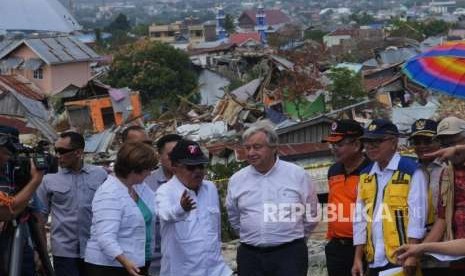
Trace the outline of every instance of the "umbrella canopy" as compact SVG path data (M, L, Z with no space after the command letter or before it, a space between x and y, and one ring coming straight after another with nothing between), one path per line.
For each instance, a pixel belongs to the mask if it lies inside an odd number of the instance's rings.
M433 48L408 60L403 66L402 71L414 82L426 88L452 96L461 97L465 97L465 41L458 41L454 42L449 42Z

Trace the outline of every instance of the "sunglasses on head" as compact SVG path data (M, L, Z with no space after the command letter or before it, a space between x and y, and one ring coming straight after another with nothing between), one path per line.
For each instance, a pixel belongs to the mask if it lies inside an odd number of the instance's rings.
M55 148L55 153L62 155L76 150L76 148Z
M199 164L195 165L183 165L185 166L187 170L192 171L196 170L194 169L198 169L202 170L205 169L205 165L203 164Z

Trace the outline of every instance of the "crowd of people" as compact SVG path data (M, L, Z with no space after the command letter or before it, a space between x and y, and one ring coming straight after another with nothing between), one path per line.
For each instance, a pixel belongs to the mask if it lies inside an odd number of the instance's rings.
M237 271L233 271L222 258L220 200L215 184L205 179L208 160L198 143L174 134L165 135L154 143L141 126L127 127L122 134L123 141L111 171L84 162L85 139L77 132L63 132L53 146L60 168L59 173L45 174L31 161L29 182L19 190L15 189L14 176L0 173L0 248L2 255L0 262L0 275L9 273L10 265L11 241L5 234L19 222L35 217L39 222L42 243L46 243L45 221L51 216L50 238L54 275L60 276L107 275L220 276L233 275L305 276L308 272L308 255L307 240L321 218L316 189L310 177L302 167L279 158L277 133L268 121L258 121L242 133L242 145L247 153L248 166L238 171L229 179L225 204L230 225L240 239L237 254ZM465 254L465 121L449 116L438 123L428 119L420 119L413 124L407 140L415 150L416 158L405 156L399 152L399 142L402 136L395 125L387 120L375 119L365 129L354 120L337 120L332 124L329 136L323 140L332 150L336 161L328 171L328 201L326 206L333 216L328 216L327 244L325 248L327 269L330 276L353 275L377 275L388 268L403 267L405 275L464 275L465 261L442 262L424 253ZM20 134L13 128L0 125L0 166L8 167L17 150ZM26 241L22 245L21 275L36 275L34 261L34 246L25 232Z

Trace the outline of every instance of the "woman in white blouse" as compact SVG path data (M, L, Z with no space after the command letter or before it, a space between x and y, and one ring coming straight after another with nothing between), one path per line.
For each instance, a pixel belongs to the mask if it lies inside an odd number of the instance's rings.
M130 276L146 275L153 243L152 239L153 235L152 220L154 216L154 194L148 186L143 182L157 163L154 150L151 146L143 143L125 143L118 152L114 168L115 176L109 176L95 194L92 205L93 216L91 230L91 236L87 244L85 260L89 276L99 276L104 275L121 276L132 275Z

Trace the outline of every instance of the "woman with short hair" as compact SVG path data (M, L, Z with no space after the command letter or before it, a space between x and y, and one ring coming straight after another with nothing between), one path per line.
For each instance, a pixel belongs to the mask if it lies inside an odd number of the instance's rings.
M143 181L155 167L157 163L154 149L150 146L140 142L123 144L118 153L114 168L115 176L110 176L96 192L92 205L93 216L91 230L91 236L87 244L85 260L89 276L111 275L115 276L132 275L130 276L146 275L153 244L152 240L153 232L152 221L155 213L154 202L154 194L151 190Z

